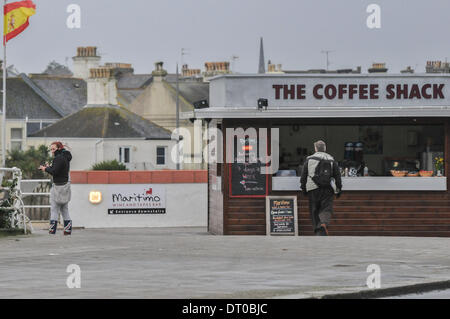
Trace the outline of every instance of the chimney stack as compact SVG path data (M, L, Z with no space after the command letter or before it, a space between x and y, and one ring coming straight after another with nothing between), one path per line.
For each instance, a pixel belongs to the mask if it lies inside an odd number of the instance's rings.
M161 61L157 61L159 62L155 62L155 69L152 73L152 77L153 76L155 81L160 81L167 75L167 71L163 69L163 62Z
M189 69L188 65L186 64L185 63L182 67L182 77L193 77L200 76L201 72L201 70L199 69Z
M90 76L87 80L87 84L88 106L103 105L118 105L117 96L117 81L114 75L114 70L109 67L101 67L97 68L90 69Z
M90 75L90 69L99 67L100 63L101 57L97 55L97 47L91 46L87 47L77 47L77 55L73 59L73 77L82 79L87 80Z

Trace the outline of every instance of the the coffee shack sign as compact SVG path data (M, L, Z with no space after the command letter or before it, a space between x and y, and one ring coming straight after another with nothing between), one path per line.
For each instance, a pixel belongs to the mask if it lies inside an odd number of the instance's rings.
M393 76L369 76L365 75L349 76L336 75L316 76L234 76L218 78L211 81L211 101L209 105L221 107L254 107L259 98L268 98L268 108L287 107L334 107L338 106L345 107L355 107L372 106L376 107L403 106L448 106L450 95L450 76L445 75Z
M443 90L446 85L442 83L438 84L425 83L420 85L416 83L412 84L398 84L392 83L388 84L380 90L380 84L352 84L342 83L340 84L316 84L311 88L311 92L314 99L319 100L325 99L330 100L351 100L355 99L364 100L379 100L382 94L386 100L417 99L445 99ZM307 88L305 84L273 84L275 100L295 100L293 99L302 100L306 99Z

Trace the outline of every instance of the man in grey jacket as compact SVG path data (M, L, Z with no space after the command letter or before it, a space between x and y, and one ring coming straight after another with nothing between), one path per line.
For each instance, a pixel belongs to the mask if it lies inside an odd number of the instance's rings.
M341 177L338 165L334 158L326 152L326 143L320 140L314 143L315 153L307 158L304 164L301 176L301 187L303 194L307 195L309 199L309 208L315 235L328 236L328 227L333 211L333 203L334 195L340 196L342 185ZM326 171L327 164L330 168L329 172ZM323 175L318 177L318 173ZM333 181L335 186L333 189Z

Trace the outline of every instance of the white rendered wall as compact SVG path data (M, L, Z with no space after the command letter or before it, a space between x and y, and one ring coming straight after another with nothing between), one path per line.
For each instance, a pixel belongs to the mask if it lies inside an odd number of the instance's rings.
M97 228L143 227L203 227L207 226L207 183L194 183L188 184L182 183L180 184L151 184L165 187L165 191L166 213L157 215L148 214L136 215L108 215L108 196L112 193L108 190L112 187L122 186L125 188L133 184L72 184L72 198L69 204L69 212L72 219L74 227ZM90 191L102 191L103 199L100 204L94 205L89 202L89 195Z

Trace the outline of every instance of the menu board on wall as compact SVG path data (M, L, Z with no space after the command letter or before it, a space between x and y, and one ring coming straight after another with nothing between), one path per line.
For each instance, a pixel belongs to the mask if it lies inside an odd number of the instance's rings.
M231 165L231 196L266 196L267 178L266 174L261 174L261 163L235 163Z
M298 235L297 210L297 196L266 196L266 235Z
M238 139L235 142L235 152L234 163L229 165L230 189L230 197L266 197L268 190L268 175L261 173L261 169L264 165L258 159L255 154L250 151L256 149L257 140L246 138L244 139ZM239 162L237 159L239 155L244 161Z

